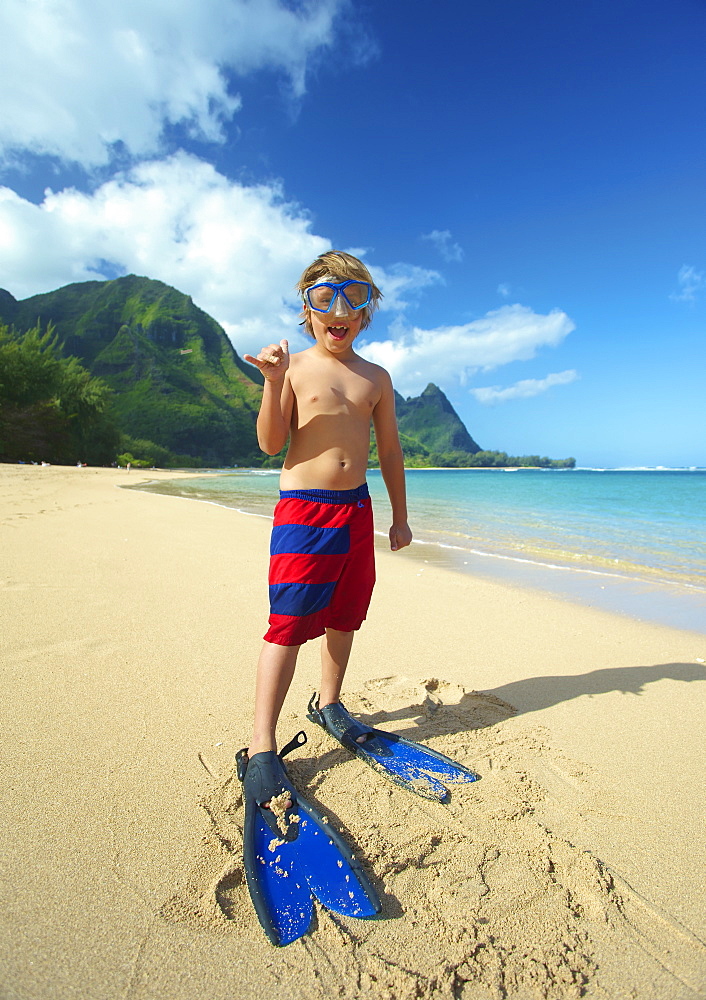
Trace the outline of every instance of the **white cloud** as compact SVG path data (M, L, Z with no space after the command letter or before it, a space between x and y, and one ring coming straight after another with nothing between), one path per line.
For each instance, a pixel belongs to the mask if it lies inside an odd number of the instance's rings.
M182 152L166 160L143 163L87 194L71 189L55 193L48 191L41 205L34 205L6 188L0 190L0 269L5 287L19 299L73 282L101 278L107 274L136 273L159 279L192 296L194 302L223 324L239 352L257 352L262 345L289 336L297 329L299 305L293 288L304 266L330 246L329 241L310 232L310 220L300 206L285 201L280 187L274 184L249 187L227 180L210 165ZM294 334L293 349L309 346L308 338Z
M397 389L404 394L416 394L430 381L448 385L451 380L465 384L472 373L479 370L489 370L513 361L532 359L540 348L557 345L576 327L563 311L555 310L546 315L537 314L527 307L512 304L490 312L485 317L466 324L427 330L416 328L408 329L397 326L395 339L361 344L360 351L367 358L385 367L390 373Z
M677 279L680 291L669 296L674 301L679 301L694 302L697 296L706 286L706 274L689 265L683 265L680 269L678 273Z
M182 124L194 138L222 141L225 126L240 108L240 97L230 90L228 74L244 74L268 67L285 74L295 97L304 93L307 65L312 56L333 42L336 18L349 7L347 0L317 0L295 5L282 0L119 0L4 0L0 6L0 107L0 150L47 154L88 166L108 163L111 145L121 142L133 156L149 156L159 151L164 124Z
M579 377L575 369L557 373L551 373L541 380L531 379L522 380L507 388L501 388L497 386L476 388L469 390L478 402L487 405L505 402L515 399L525 399L539 395L556 385L565 385L573 382Z
M239 353L256 353L264 344L288 337L294 351L311 345L310 339L298 329L300 305L293 287L305 265L331 246L329 239L311 232L310 217L300 206L285 200L281 186L275 183L247 186L229 180L207 163L182 151L165 160L144 162L108 181L91 194L69 189L58 192L46 191L44 201L36 206L7 188L0 188L0 272L4 286L19 300L69 283L135 273L161 280L192 296L194 302L223 325ZM442 279L436 272L399 262L388 267L369 266L383 294L382 309L398 315L428 286Z
M36 205L7 188L0 188L0 270L3 285L19 299L75 282L135 273L161 280L190 295L197 304L224 326L239 353L256 353L263 344L287 337L296 351L312 343L298 328L299 305L294 286L304 266L331 245L329 239L311 231L311 218L301 206L286 200L281 186L275 183L248 186L229 180L199 158L182 152L164 160L142 162L87 194L74 189L45 193L43 203ZM466 382L471 372L533 357L538 349L558 344L574 327L563 311L540 315L523 306L505 306L472 323L429 330L410 328L402 316L428 287L443 281L438 272L402 263L385 266L368 265L384 294L383 303L388 321L387 339L361 344L361 353L389 369L399 390L410 394L419 391L431 380L447 385L451 379Z
M502 283L497 286L497 291L503 298L508 298L510 294L510 289L509 285L505 283Z
M440 254L444 260L451 262L458 262L462 260L463 256L463 248L457 243L453 242L452 235L449 230L433 230L432 232L422 235L421 239L431 242Z
M404 263L396 263L385 268L374 265L367 265L376 284L384 292L380 307L380 311L400 313L416 302L424 290L430 286L443 281L441 275L435 271ZM356 253L357 256L364 257L366 253Z

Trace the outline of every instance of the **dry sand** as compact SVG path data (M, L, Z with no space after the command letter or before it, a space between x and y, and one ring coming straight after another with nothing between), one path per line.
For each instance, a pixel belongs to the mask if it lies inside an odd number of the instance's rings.
M345 688L346 705L364 719L426 741L479 771L482 781L455 789L449 806L424 801L384 781L305 720L305 703L318 682L317 644L305 647L279 726L282 743L303 727L310 743L287 759L296 785L327 812L364 857L384 903L380 920L337 919L319 908L313 932L283 950L269 946L250 907L241 866L242 803L232 757L248 740L255 664L266 620L267 520L176 498L118 489L142 475L110 470L0 466L2 629L1 879L0 996L5 1000L203 1000L351 998L619 998L684 1000L706 994L705 822L706 636L662 628L382 553L378 560L379 583L368 620L357 638Z

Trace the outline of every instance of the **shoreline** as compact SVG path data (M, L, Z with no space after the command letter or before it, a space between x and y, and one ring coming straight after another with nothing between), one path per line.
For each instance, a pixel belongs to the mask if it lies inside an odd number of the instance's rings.
M404 555L426 564L431 564L490 581L500 581L519 588L525 588L586 607L595 607L613 614L624 615L632 619L694 632L706 635L706 590L660 580L652 580L568 565L550 564L497 553L462 550L453 551L450 547L415 539L420 551L405 551Z
M536 591L571 602L627 616L633 619L706 634L706 589L674 581L665 580L658 572L651 578L647 571L641 576L573 564L544 561L502 551L483 551L422 539L414 538L411 546L400 554L424 565L431 564L461 573ZM268 506L264 503L265 511L205 498L168 493L160 489L150 490L148 482L142 484L120 483L123 488L185 499L271 520ZM376 551L386 550L386 532L376 528ZM202 473L191 474L185 473L180 478L200 478ZM166 470L157 482L170 481ZM266 474L273 475L279 470L266 470ZM471 471L505 471L499 469ZM241 470L246 475L253 470ZM273 492L272 508L276 500Z
M706 768L706 640L699 634L652 625L381 550L371 613L356 637L344 688L345 705L365 722L422 740L478 772L482 780L453 791L449 806L426 802L381 779L306 720L306 705L319 679L319 643L304 646L277 730L281 745L302 728L309 743L286 759L293 782L341 828L373 879L384 905L379 920L335 920L321 906L308 938L279 950L264 939L246 892L241 856L243 808L233 755L249 738L254 703L254 670L267 620L268 523L212 504L187 507L137 490L116 489L128 476L115 470L0 466L2 629L0 725L3 731L0 849L6 864L0 886L0 990L3 996L159 1000L362 1000L378 994L393 1000L530 996L691 1000L706 984L706 918L698 875L706 865L703 831L703 775Z

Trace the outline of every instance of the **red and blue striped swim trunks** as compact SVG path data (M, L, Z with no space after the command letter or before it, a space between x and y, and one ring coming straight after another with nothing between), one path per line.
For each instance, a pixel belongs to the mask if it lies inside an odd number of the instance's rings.
M342 631L357 630L366 616L375 581L373 518L367 483L355 489L342 491L316 490L281 491L275 510L270 550L269 588L270 598L270 627L263 639L278 645L298 645L324 634L327 627Z

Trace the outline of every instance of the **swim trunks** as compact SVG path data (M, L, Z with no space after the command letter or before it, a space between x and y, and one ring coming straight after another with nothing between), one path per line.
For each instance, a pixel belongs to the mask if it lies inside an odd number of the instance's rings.
M270 627L264 638L268 642L287 646L300 644L324 634L327 627L343 631L357 630L366 616L375 581L372 505L366 484L355 489L342 491L312 490L280 491L280 499L275 508L270 550L269 590L270 594Z

